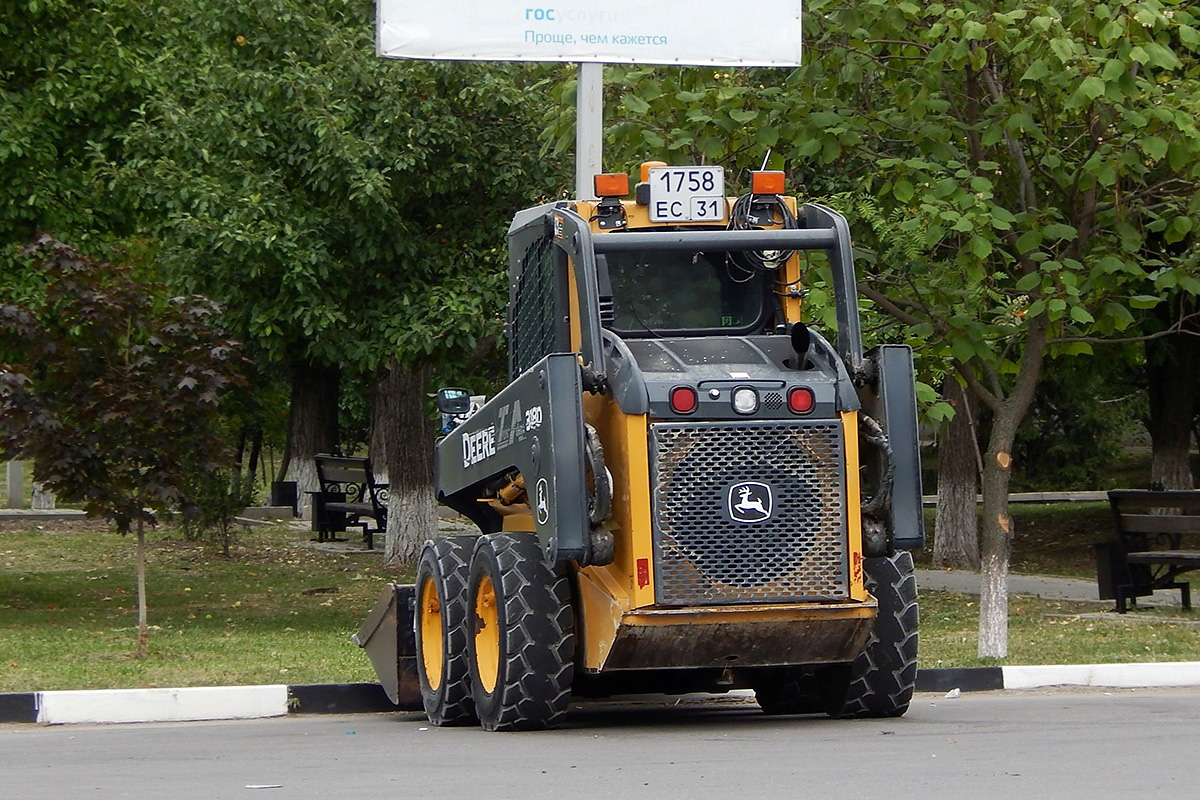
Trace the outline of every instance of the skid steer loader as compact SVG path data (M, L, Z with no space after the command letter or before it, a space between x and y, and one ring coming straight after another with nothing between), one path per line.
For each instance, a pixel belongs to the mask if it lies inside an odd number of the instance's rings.
M753 172L749 193L727 198L721 167L675 167L645 163L631 199L626 174L596 176L596 201L555 202L519 212L510 226L509 384L436 444L438 499L473 522L479 532L427 541L412 586L391 586L358 634L393 701L422 706L434 725L480 724L487 730L540 729L560 723L572 698L648 692L676 693L751 689L766 714L825 713L835 717L898 716L907 710L915 682L918 610L911 554L924 540L912 357L907 346L882 346L863 352L848 222L837 212L784 195L783 172ZM836 304L836 335L821 332L801 320L806 278L819 264L827 268ZM444 390L439 398L445 413L465 413L465 390Z

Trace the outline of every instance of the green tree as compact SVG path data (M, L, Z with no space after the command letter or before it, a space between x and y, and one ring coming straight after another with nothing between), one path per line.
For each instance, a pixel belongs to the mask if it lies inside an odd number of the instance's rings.
M426 413L426 383L432 366L466 361L498 328L505 295L503 235L512 212L545 192L550 183L537 143L538 67L383 61L374 54L373 4L364 0L337 0L315 6L295 0L206 0L199 5L170 5L160 11L177 32L148 70L158 83L123 142L123 160L108 162L108 176L142 212L150 230L163 240L164 262L182 285L222 300L231 327L267 359L289 366L293 383L291 461L302 490L315 488L311 455L336 444L337 387L346 380L365 396L376 381L384 382L395 400L374 405L389 417L381 423L398 447L386 464L392 487L390 559L410 560L432 527L431 454L433 435Z
M138 658L147 654L144 524L155 520L153 514L179 508L228 458L219 430L219 402L225 391L239 380L239 347L213 326L219 309L199 296L167 298L163 288L135 281L127 268L90 260L49 237L42 237L30 254L45 288L42 298L26 307L0 303L0 353L9 363L0 365L0 457L23 457L34 461L34 479L52 488L61 498L80 503L89 514L109 518L123 534L135 525L137 546Z
M97 169L101 163L122 159L121 136L149 91L149 76L143 71L156 49L152 32L157 24L154 7L129 0L4 0L0 5L0 130L0 254L0 284L18 277L19 251L41 231L50 231L86 250L109 253L134 231L134 219Z
M709 71L707 81L693 81L675 69L613 75L609 91L621 95L620 117L610 129L618 163L659 144L668 154L696 152L715 162L727 153L756 166L767 146L808 189L855 188L861 200L844 203L863 251L861 292L906 327L905 336L927 343L927 357L949 359L959 379L992 415L983 466L982 589L979 652L984 658L1007 655L1007 571L1012 525L1007 506L1014 436L1031 403L1046 359L1090 353L1094 342L1137 335L1139 317L1168 291L1200 292L1194 256L1151 252L1147 237L1160 234L1184 241L1200 209L1200 136L1195 123L1200 100L1200 23L1188 3L1165 1L923 4L893 0L848 3L814 0L806 5L807 65L789 73Z

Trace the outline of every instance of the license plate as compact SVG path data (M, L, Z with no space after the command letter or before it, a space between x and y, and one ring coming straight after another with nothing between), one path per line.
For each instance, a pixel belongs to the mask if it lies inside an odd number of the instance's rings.
M724 193L724 172L722 167L706 166L687 167L651 167L649 171L650 198L649 215L650 221L655 223L700 222L724 223L726 218L726 205Z

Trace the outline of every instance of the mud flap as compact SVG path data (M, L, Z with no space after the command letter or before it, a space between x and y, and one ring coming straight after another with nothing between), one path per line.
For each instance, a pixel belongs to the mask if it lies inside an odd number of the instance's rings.
M894 462L893 481L890 500L884 508L884 520L892 550L918 550L924 545L924 521L922 503L922 487L912 348L902 345L885 345L871 349L865 358L873 367L873 381L859 390L864 412L879 422L889 442ZM872 460L866 462L875 479L882 473L879 465Z
M550 564L567 560L587 561L589 528L585 485L584 428L580 367L576 354L551 354L535 364L436 445L436 485L438 500L473 519L485 533L499 530L498 519L491 519L485 506L477 502L487 488L515 470L523 475L539 540Z
M415 600L415 586L388 584L358 632L351 637L352 641L365 650L380 680L380 684L391 701L396 704L399 710L418 711L423 709L416 660L414 628Z

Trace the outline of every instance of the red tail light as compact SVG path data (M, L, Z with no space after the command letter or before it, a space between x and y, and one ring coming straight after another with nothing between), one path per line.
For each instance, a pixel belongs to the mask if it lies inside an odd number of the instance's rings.
M670 408L677 414L690 414L695 410L698 404L698 398L696 390L693 387L681 386L671 390L669 397Z
M797 387L790 390L788 397L788 402L789 408L793 413L802 414L810 412L813 408L815 404L815 398L812 390L806 387Z

